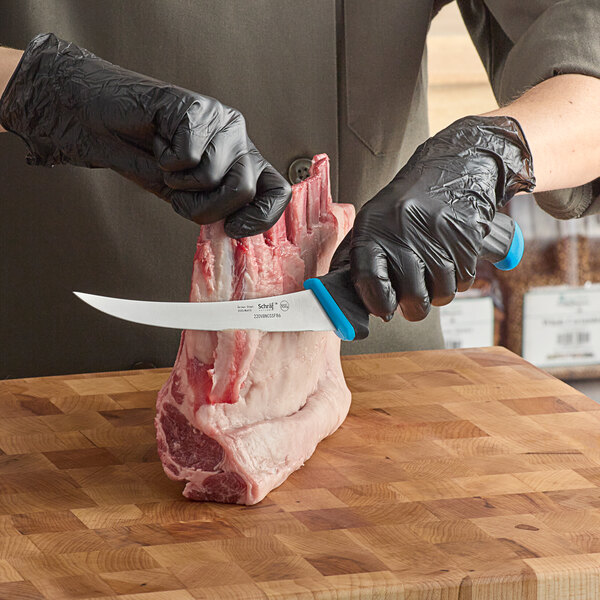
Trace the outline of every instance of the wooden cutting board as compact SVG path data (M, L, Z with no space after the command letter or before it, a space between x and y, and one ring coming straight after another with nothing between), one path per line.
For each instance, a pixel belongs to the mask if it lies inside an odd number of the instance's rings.
M156 392L169 374L166 369L4 381L0 383L0 594L2 600L84 598L162 600L214 598L397 598L403 600L594 600L600 597L600 405L505 350L496 348L345 357L344 369L354 396L350 415L338 432L323 442L306 465L256 507L189 502L180 496L182 485L167 480L157 459L152 422Z

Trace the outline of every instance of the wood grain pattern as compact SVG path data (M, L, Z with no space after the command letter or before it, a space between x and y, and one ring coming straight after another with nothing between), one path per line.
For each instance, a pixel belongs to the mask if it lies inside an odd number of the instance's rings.
M300 598L397 598L401 600L594 600L600 597L600 405L505 350L496 348L345 357L343 367L354 396L350 416L338 432L323 442L306 465L259 504L251 507L189 502L180 496L182 486L164 476L155 448L153 424L155 394L168 375L168 369L2 381L0 389L0 600L124 599L153 600Z

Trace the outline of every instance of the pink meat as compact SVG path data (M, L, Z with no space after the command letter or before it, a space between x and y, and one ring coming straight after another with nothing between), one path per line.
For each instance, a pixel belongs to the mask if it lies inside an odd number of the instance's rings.
M158 395L156 423L158 448L165 472L171 479L187 481L183 494L190 499L245 504L257 503L302 465L313 453L318 443L337 429L346 417L351 402L341 369L338 338L332 332L267 333L254 330L231 330L220 332L184 331L172 373ZM352 205L332 204L329 179L329 158L318 154L313 160L310 177L293 187L293 197L284 215L266 234L234 241L225 235L221 224L202 226L194 260L190 301L214 301L264 297L301 290L304 279L326 272L334 250L352 225L355 213Z

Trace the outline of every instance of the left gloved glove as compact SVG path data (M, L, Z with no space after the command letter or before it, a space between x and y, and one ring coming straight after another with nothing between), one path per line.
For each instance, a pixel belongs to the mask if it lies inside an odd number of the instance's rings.
M231 237L242 237L264 232L279 219L291 197L291 188L284 178L263 158L247 135L245 121L240 112L210 97L114 65L71 43L58 38L53 34L41 34L31 40L0 101L0 121L4 127L20 136L29 148L29 164L50 166L64 164L100 168L110 168L170 203L177 213L202 225L225 218L225 230Z
M456 292L468 289L474 281L477 260L497 207L502 206L518 192L533 190L535 184L531 153L519 123L511 117L487 117L471 116L460 119L422 144L394 179L358 212L353 229L333 260L334 267L344 263L344 250L349 247L351 275L355 288L369 312L389 321L399 305L406 319L416 321L423 319L429 312L431 305L444 305L452 300Z

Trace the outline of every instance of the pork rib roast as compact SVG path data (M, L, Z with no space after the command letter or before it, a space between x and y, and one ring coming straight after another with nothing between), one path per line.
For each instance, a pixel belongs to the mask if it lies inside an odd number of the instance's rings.
M165 472L171 479L187 481L183 494L193 500L251 504L259 502L311 456L319 442L337 429L346 417L350 403L350 393L345 383L340 362L340 342L333 332L292 332L278 333L237 330L215 332L183 331L175 365L169 378L158 394L156 422L158 449ZM329 158L318 154L313 160L309 178L294 186L292 199L281 219L265 234L239 240L228 239L221 223L201 227L193 268L190 301L217 301L264 297L301 290L304 279L326 273L334 250L352 225L355 209L350 205L332 203L329 179Z

